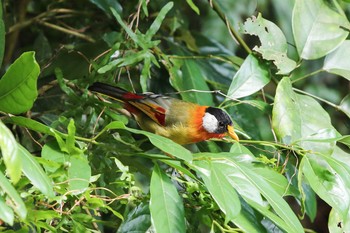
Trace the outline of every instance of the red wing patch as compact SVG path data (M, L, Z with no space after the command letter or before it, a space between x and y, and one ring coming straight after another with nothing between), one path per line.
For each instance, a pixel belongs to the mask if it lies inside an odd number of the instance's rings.
M165 120L166 114L165 116L166 111L165 109L157 105L149 103L143 102L132 102L130 101L129 103L141 111L153 120L160 125L165 126Z
M143 99L146 97L141 95L140 95L132 93L133 92L128 92L124 94L122 95L124 96L122 96L124 100L129 101L134 100L138 100Z

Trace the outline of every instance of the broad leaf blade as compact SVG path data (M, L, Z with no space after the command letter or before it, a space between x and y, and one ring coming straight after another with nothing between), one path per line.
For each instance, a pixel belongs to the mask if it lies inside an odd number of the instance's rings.
M91 168L87 160L84 156L85 155L75 155L69 157L69 161L70 165L68 169L69 186L69 190L73 192L74 194L78 194L83 192L88 188L91 175Z
M2 111L13 114L17 114L22 113L28 111L32 107L35 100L37 96L37 79L39 75L40 70L39 66L34 57L34 52L25 52L12 64L4 75L0 80L0 111Z
M2 198L0 195L0 210L1 208L0 215L0 219L11 226L13 225L14 219L14 213L12 209L6 203Z
M52 183L40 165L34 158L23 146L19 145L19 155L24 165L22 169L26 177L30 180L33 185L37 188L45 195L50 198L54 197L55 196Z
M329 8L323 0L310 0L306 1L302 0L296 0L294 5L292 21L293 32L297 50L301 58L306 59L316 59L324 56L335 49L345 40L348 35L348 32L342 28L349 28L349 23L345 16Z
M334 51L326 56L324 63L323 69L329 72L334 74L339 75L349 80L350 80L350 65L348 61L348 59L350 56L350 40L346 40Z
M272 124L278 138L286 144L290 144L297 143L301 146L306 149L318 151L322 153L331 153L336 141L335 136L337 132L332 125L328 114L316 100L308 96L297 94L293 91L289 78L285 77L279 82L276 92L275 101L272 114Z
M22 162L19 155L18 149L18 145L11 131L0 121L0 143L1 153L3 157L5 165L6 165L7 172L10 177L12 182L16 184L19 180L21 175Z
M260 13L259 13L257 18L253 17L246 20L246 21L242 27L244 33L252 35L258 36L262 46L255 46L253 49L262 55L264 59L268 60L273 61L278 70L277 74L287 74L296 68L296 62L288 58L287 53L287 49L288 47L286 39L283 33L279 27L275 24L263 18Z
M152 223L157 233L158 232L186 232L185 225L185 221L183 203L174 185L171 181L166 175L160 168L156 163L153 171L151 179L150 190L151 197L150 204L150 208Z
M231 98L240 98L248 96L258 91L264 87L270 81L270 77L267 69L260 64L259 65L259 60L252 55L249 55L233 78L232 82L229 88L227 95Z

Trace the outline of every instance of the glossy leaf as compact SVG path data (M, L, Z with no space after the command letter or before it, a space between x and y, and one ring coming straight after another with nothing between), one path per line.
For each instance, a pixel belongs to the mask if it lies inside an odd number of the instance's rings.
M50 198L54 197L55 195L53 190L53 186L51 181L44 171L40 165L34 158L23 146L19 145L19 155L22 161L25 166L23 166L22 170L26 177L30 180L33 185L37 188L45 195Z
M328 229L330 233L341 233L350 232L350 211L347 217L346 215L345 217L341 214L338 213L336 209L333 208L330 212L328 220Z
M32 107L35 100L38 94L37 91L37 80L40 71L39 66L34 57L34 52L25 52L10 66L4 75L0 80L0 111L2 111L13 114L17 114L22 113L28 111Z
M232 82L229 88L227 95L231 98L240 98L248 96L258 91L264 87L270 80L270 76L267 69L263 65L259 63L259 60L252 55L248 55L244 62L233 78Z
M152 222L156 232L186 232L184 211L183 204L182 200L177 191L174 185L164 172L160 168L156 163L151 177L150 192L151 197L150 202L150 210Z
M195 160L194 165L199 166L194 168L202 174L209 178L213 175L209 172L214 168L217 172L222 171L226 176L219 182L210 184L216 189L235 189L249 204L274 221L280 227L289 232L302 232L303 229L298 219L283 198L271 187L269 183L264 180L259 173L255 173L251 168L251 156L243 154L240 156L234 155L231 153L222 153L218 154L208 153L203 153L199 155L208 157L208 162L202 156L199 160ZM267 206L261 197L262 195L272 207L277 215L273 214L267 207ZM225 179L229 179L229 185L221 185ZM231 204L223 207L219 205L222 208L234 208ZM228 201L232 200L232 196L224 196ZM203 164L201 163L206 163L210 164L210 166ZM206 185L208 187L207 182Z
M0 170L0 187L2 191L2 192L6 193L10 201L7 202L7 205L11 207L21 219L25 219L27 214L27 210L25 205L23 201L20 196L16 190L11 184L8 179L4 176L4 175Z
M178 144L167 138L146 131L128 128L121 122L119 122L115 121L106 126L99 134L100 135L106 131L108 130L115 129L124 129L136 134L141 134L149 138L150 142L155 146L166 153L167 153L173 156L186 161L191 161L192 159L192 155L190 151Z
M17 183L19 181L21 174L22 162L20 156L19 157L18 145L11 131L0 121L0 143L1 153L5 163L8 175L10 176L11 180L13 183Z
M308 154L304 156L301 162L300 168L304 174L310 185L317 194L320 197L331 206L337 210L342 216L347 216L349 212L350 204L350 171L349 166L338 161L328 156L325 156L321 154Z
M298 94L293 91L289 78L285 77L280 82L277 87L272 117L272 124L278 138L285 143L288 144L298 143L303 148L330 154L335 144L337 132L332 125L328 114L317 101L310 97Z
M294 38L299 56L304 59L316 59L324 56L336 49L346 38L348 35L346 28L349 29L349 23L347 19L344 15L333 10L322 0L310 0L306 1L302 0L296 0L294 5L292 23Z
M0 215L0 219L4 222L11 226L13 225L14 221L14 213L11 207L7 204L6 203L2 197L0 195L0 210L1 208Z
M248 18L242 27L245 34L248 34L258 36L262 46L255 46L253 49L262 55L264 59L271 61L274 63L278 70L277 74L287 74L296 68L296 62L288 58L287 53L287 49L288 47L286 39L283 33L279 27L275 24L263 18L259 12L257 19L256 17Z
M238 196L229 177L237 175L232 172L232 167L230 164L226 164L226 161L211 161L208 157L206 161L205 159L196 161L193 164L195 165L194 169L199 173L204 182L206 187L220 208L225 214L225 221L227 222L232 220L237 217L241 209L240 201ZM243 182L237 182L237 185L241 185ZM260 195L257 193L252 193L255 194Z
M350 40L345 40L336 50L326 56L324 63L323 68L326 71L334 74L339 75L349 80L350 80L350 65L347 61L347 59L343 59L350 57Z

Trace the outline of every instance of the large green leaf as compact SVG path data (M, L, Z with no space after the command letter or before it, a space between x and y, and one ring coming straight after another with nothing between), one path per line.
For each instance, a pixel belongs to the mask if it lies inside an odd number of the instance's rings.
M0 187L2 191L3 192L7 195L9 199L7 202L8 206L10 206L17 214L21 219L25 219L27 214L27 210L25 205L19 194L18 194L16 190L11 184L8 179L4 176L4 175L0 170Z
M328 114L316 100L308 96L297 94L293 91L290 80L289 78L285 77L279 82L276 92L275 101L272 114L272 124L276 134L280 140L287 144L291 144L295 143L299 144L302 148L320 152L325 154L326 153L331 154L336 140L337 132L332 125Z
M296 0L293 11L292 24L295 43L300 57L304 59L316 59L324 56L335 49L345 40L348 35L348 31L342 28L347 28L349 31L349 23L346 17L342 14L332 10L323 0Z
M253 49L262 55L264 59L272 61L276 66L278 70L277 74L287 74L296 68L296 62L288 58L287 53L287 49L288 47L286 39L283 33L279 27L275 24L263 18L260 13L259 13L257 18L253 17L246 20L242 27L244 33L252 35L258 36L262 46L255 46Z
M268 70L263 65L259 63L259 60L252 55L249 55L233 78L232 82L229 88L227 95L231 98L240 98L248 96L258 91L264 87L270 80L270 76Z
M6 203L0 195L0 210L1 208L0 215L0 219L11 226L13 225L14 219L14 213L11 207L6 204Z
M167 153L180 159L182 159L186 161L191 161L192 159L192 155L190 151L178 144L167 138L148 132L141 130L133 129L126 127L123 123L119 121L114 121L116 122L112 122L105 127L97 136L97 137L103 133L108 130L115 129L124 129L136 134L142 134L149 138L150 142L155 146L161 150Z
M320 197L331 206L339 213L345 218L347 218L350 208L350 169L349 165L341 162L331 157L320 154L306 154L303 158L301 162L300 168L304 174L309 183L312 188L317 194Z
M17 183L19 181L21 174L22 162L19 156L18 147L18 145L11 131L0 121L0 143L1 153L3 157L5 165L6 165L8 175L9 175L13 183Z
M85 157L84 155L75 155L69 157L69 166L68 170L69 186L69 190L73 192L71 193L78 194L84 192L89 185L90 180L91 176L91 168L88 161Z
M183 204L182 200L177 191L174 185L164 172L160 168L156 163L151 177L150 192L151 196L150 203L150 208L152 223L154 227L156 232L186 232L185 223L184 211Z
M40 70L39 66L34 57L34 52L25 52L9 67L7 71L4 75L0 80L0 111L2 111L13 114L17 114L22 113L29 110L33 105L34 101L37 96L37 79L39 75Z
M30 180L33 185L37 188L45 195L50 198L54 197L55 195L53 190L53 186L51 181L44 171L40 165L35 159L23 146L19 145L18 144L19 150L19 155L22 161L25 166L22 167L22 170L26 177Z
M348 59L350 56L350 40L345 40L336 50L326 56L324 63L323 69L327 71L328 72L336 74L341 76L349 80L350 80L350 65L348 61Z
M121 233L138 232L147 232L147 231L151 226L151 218L150 214L149 205L142 203L141 204L137 206L130 212L128 214L126 218L122 223L118 229L117 233Z
M194 160L195 169L202 175L209 178L204 179L207 187L211 186L215 189L220 190L226 190L222 193L230 194L234 188L253 208L255 208L271 219L277 225L286 231L291 232L302 232L303 229L299 221L289 206L278 192L258 173L252 170L252 157L247 154L243 154L239 155L230 153L221 153L217 154L209 153L198 154L198 160ZM219 197L222 204L225 200L226 205L232 201L232 194L214 197L216 201ZM221 180L211 180L213 175L213 171L218 174L222 173L224 177L220 176ZM225 213L226 208L238 208L231 203L231 204L225 206L219 205ZM276 214L270 211L267 204L262 198L262 195L272 207ZM210 182L210 186L206 184Z

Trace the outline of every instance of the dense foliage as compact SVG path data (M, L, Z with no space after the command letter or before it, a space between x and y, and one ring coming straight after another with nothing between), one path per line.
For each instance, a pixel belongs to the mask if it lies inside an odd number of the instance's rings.
M179 1L119 0L60 1L40 0L2 1L0 28L0 56L2 64L2 76L0 86L0 230L6 232L247 232L350 232L350 103L349 84L350 76L349 5L346 1L300 0ZM221 107L232 116L240 142L229 140L211 140L184 147L160 136L139 129L134 120L120 114L121 103L103 101L87 91L87 86L97 81L113 84L135 92L150 91L169 95L199 104Z

